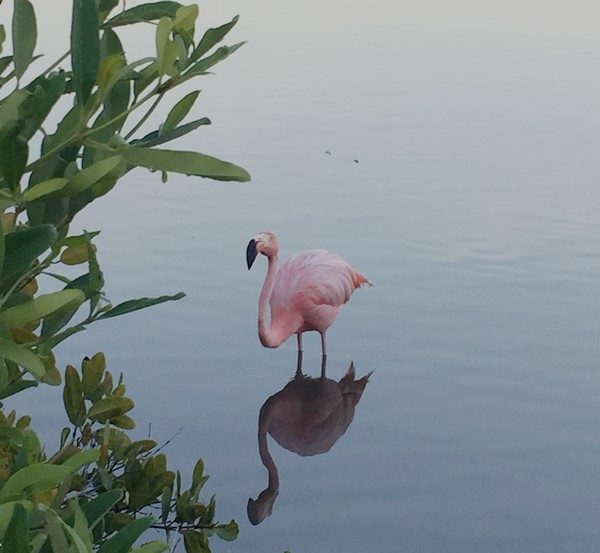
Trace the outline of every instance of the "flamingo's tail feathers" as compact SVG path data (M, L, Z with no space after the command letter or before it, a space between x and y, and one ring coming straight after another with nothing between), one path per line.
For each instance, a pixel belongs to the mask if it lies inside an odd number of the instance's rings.
M355 366L353 361L352 360L346 374L345 377L346 378L353 380L355 379Z
M357 382L359 382L363 383L363 388L370 380L371 375L372 377L373 371L370 371Z
M357 380L355 374L355 367L353 362L351 362L350 366L343 378L340 381L341 389L343 394L349 394L353 396L355 405L358 402L372 374L372 371L368 373L364 376Z
M365 276L355 271L354 270L352 276L354 287L358 288L364 285L369 285L367 286L374 287L373 283L368 280Z

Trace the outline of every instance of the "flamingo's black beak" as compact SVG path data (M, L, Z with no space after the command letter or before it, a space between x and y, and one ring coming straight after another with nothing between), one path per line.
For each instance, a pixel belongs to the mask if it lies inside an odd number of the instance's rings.
M249 243L247 247L246 254L248 269L250 269L257 255L256 244L255 240L253 238Z

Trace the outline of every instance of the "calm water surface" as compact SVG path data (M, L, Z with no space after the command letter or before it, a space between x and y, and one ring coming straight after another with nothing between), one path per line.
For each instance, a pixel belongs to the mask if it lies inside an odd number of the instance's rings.
M214 541L216 552L455 552L589 552L600 548L600 155L600 68L597 2L440 1L347 3L340 0L301 2L210 0L201 4L206 26L242 14L234 39L250 42L201 83L203 90L194 114L211 116L213 124L177 144L240 163L254 176L250 184L216 183L171 175L167 184L140 169L130 174L111 197L87 210L78 227L104 230L98 240L109 296L114 300L186 290L187 299L93 327L58 353L63 364L104 349L114 372L123 371L136 407L140 436L151 422L153 437L164 441L182 429L168 450L174 465L189 473L196 457L202 456L211 475L206 493L218 492L218 516L240 521L240 539L232 544ZM260 405L293 377L296 362L294 340L273 351L261 348L255 332L257 299L266 268L263 259L248 273L243 255L249 238L266 228L279 234L282 259L304 248L323 247L342 254L377 286L357 292L329 333L328 377L339 381L353 359L358 376L374 371L346 432L327 454L302 457L268 441L282 481L272 516L254 528L246 517L246 501L265 488L267 475L258 455L257 430ZM63 52L69 3L62 0L42 9L56 24L45 33L55 52ZM306 335L304 367L310 375L320 374L319 336ZM57 429L65 421L50 403L34 406L39 425ZM141 50L151 37L124 36L131 48Z

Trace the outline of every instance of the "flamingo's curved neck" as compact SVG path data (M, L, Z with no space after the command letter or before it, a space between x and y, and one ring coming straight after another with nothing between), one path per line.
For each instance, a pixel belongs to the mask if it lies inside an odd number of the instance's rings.
M274 407L268 400L261 410L259 418L258 438L259 446L259 451L262 463L268 471L268 488L264 491L278 492L279 486L279 477L277 468L268 448L267 437L267 433L271 418L271 411Z
M282 342L266 321L268 317L267 313L269 301L273 290L277 268L277 252L273 255L268 257L268 268L265 280L259 297L258 316L258 332L261 343L266 347L278 347Z

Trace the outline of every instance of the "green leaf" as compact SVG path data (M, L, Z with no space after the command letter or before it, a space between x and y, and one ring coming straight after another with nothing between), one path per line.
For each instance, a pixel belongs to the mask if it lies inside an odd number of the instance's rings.
M203 478L204 467L204 463L202 459L198 459L195 466L193 470L192 485L192 490L195 491L198 489L202 482Z
M89 241L91 239L99 235L101 231L94 231L90 232L85 232L84 234L65 237L54 246L59 248L63 246L71 247L74 246L86 245Z
M49 537L50 546L48 550L54 552L63 551L73 553L68 543L62 528L61 520L52 509L45 512L46 525L45 523L45 529Z
M35 378L40 379L45 375L45 369L43 364L38 356L23 346L18 345L13 342L3 338L0 338L0 357L13 362L22 367L32 374Z
M98 5L98 9L100 13L100 19L102 20L119 4L119 0L99 0Z
M156 66L160 74L166 74L172 76L177 73L174 64L178 55L178 49L176 45L170 38L172 26L172 21L167 17L162 17L158 24L156 34L156 48L157 52L156 61Z
M119 155L116 155L99 161L80 171L73 176L67 188L68 192L72 194L83 192L97 183L102 179L109 175L120 176L125 170L126 166L123 157Z
M123 497L123 491L119 488L115 488L99 495L91 501L83 505L82 508L88 522L90 529L93 529L104 517Z
M185 73L187 75L192 75L205 73L210 68L228 57L245 44L245 42L241 42L232 46L223 46L218 49L211 55L199 61L190 67Z
M27 203L35 201L62 191L69 182L69 179L62 177L55 178L44 181L26 190L26 191L23 195L23 202Z
M0 25L0 53L1 53L3 49L3 45L6 38L6 34L5 30L4 25Z
M97 83L101 91L105 92L115 84L117 80L121 70L125 64L125 59L123 55L116 53L108 56L103 59L98 70Z
M130 417L126 415L121 415L112 419L111 420L112 424L120 428L128 430L135 429L136 425L135 421Z
M89 276L88 285L92 292L90 304L90 314L91 316L99 303L101 290L104 284L103 274L98 263L96 253L95 247L91 242L91 238L90 236L87 246L88 252Z
M124 159L132 165L146 167L152 170L167 171L210 178L215 180L236 181L246 182L250 180L250 176L243 168L207 155L191 152L134 147L118 150Z
M62 381L62 377L56 366L55 361L52 359L51 361L47 358L44 364L46 370L45 374L41 381L52 386L57 386L61 385Z
M239 16L235 16L232 21L217 28L211 28L206 31L190 57L191 61L195 61L199 59L217 44L223 40L223 39L236 24L239 20Z
M71 547L68 551L76 553L90 553L93 549L86 547L86 541L91 541L88 533L87 540L83 539L75 529L68 525L53 511L49 510L46 514L49 524L51 520L58 523L62 529L67 535L71 542ZM62 540L55 544L55 539L57 536L57 532L55 531L54 536L51 534L52 543L54 547L54 551L67 551ZM79 519L78 523L84 522ZM78 518L76 513L75 517Z
M216 526L215 529L217 536L224 540L229 541L234 541L238 536L239 532L239 528L235 520L231 520L228 524L221 524Z
M31 539L29 543L30 549L30 553L40 553L42 549L48 538L47 534L41 533L35 536Z
M166 486L163 489L161 497L161 519L164 525L168 518L170 512L170 508L172 496L173 492L172 487Z
M116 418L124 414L133 408L134 404L132 400L128 398L120 396L109 396L109 397L101 399L95 402L89 410L88 417L93 420L104 422L108 419Z
M81 291L81 295L75 297L54 312L45 317L44 320L41 333L41 337L44 341L53 336L69 322L86 299L85 291ZM73 290L66 286L64 290Z
M13 51L15 70L18 79L20 79L31 62L33 57L37 36L36 18L33 6L28 0L15 0L12 24L13 46Z
M23 442L23 434L22 429L17 427L7 426L0 426L0 439L4 441L10 441L12 445L22 446Z
M102 26L109 28L132 24L140 22L154 21L166 16L171 18L175 16L177 10L181 7L181 3L170 1L158 1L160 2L145 3L131 8L120 13L108 21Z
M31 301L18 305L0 313L0 323L10 326L21 326L31 321L42 318L73 302L79 301L83 303L85 296L81 290L65 290L39 296Z
M85 406L83 393L80 378L75 368L69 365L65 371L65 385L63 391L63 402L69 419L74 426L79 426L83 423L85 415Z
M131 553L162 553L169 550L169 546L164 543L156 541L152 541L145 544L138 548L134 549Z
M19 110L20 117L24 120L19 134L27 140L31 139L40 128L44 121L58 101L65 92L66 86L66 76L65 72L61 71L47 76L41 75L32 81L26 88L33 94L25 100Z
M146 297L127 301L120 304L101 315L98 319L105 319L117 316L119 316L166 302L182 299L186 295L182 292L181 292L172 296L163 296L155 298L148 298Z
M0 399L6 398L16 394L28 388L35 387L39 384L35 381L30 381L21 379L10 383L0 388Z
M151 84L157 79L159 78L159 74L156 68L156 63L152 63L152 64L142 69L139 73L139 77L134 82L134 97L138 98L141 93ZM1 111L0 113L0 119L1 117Z
M180 100L170 111L162 128L161 134L165 132L173 129L187 116L198 96L201 91L193 91Z
M57 236L57 232L54 226L49 224L45 224L27 228L22 230L10 233L5 238L5 254L4 265L0 276L0 280L6 280L23 271L29 267L33 261L48 249L56 240Z
M0 128L4 128L9 122L19 120L19 109L21 105L31 94L27 89L18 89L13 92L2 100L2 108L0 111Z
M19 470L10 477L0 491L0 501L5 498L11 497L26 491L33 495L54 488L73 472L72 467L61 465L54 465L47 463L37 463L25 467Z
M64 427L61 432L60 447L62 448L65 444L71 432L70 428L68 427Z
M17 123L13 121L4 126L0 130L0 172L4 179L5 185L14 191L18 189L20 181L26 167L28 155L28 146L27 142L19 133L19 127Z
M50 150L71 139L85 127L85 121L84 106L77 102L65 115L57 126L56 132L45 137L42 143L42 153L45 154ZM45 178L64 175L64 166L59 175L53 174ZM67 163L63 161L65 167Z
M84 105L90 96L95 82L100 60L100 45L98 15L95 0L73 0L73 9L71 33L71 53L73 76L73 83L78 103Z
M71 468L72 472L76 472L85 466L94 463L98 462L100 455L100 449L91 449L80 452L71 457L62 464L62 466L67 466Z
M187 553L210 553L210 549L207 538L201 531L191 530L187 530L183 532L185 549Z
M211 120L205 117L200 119L193 121L175 128L171 130L165 131L164 126L159 130L152 132L140 139L132 140L131 145L146 147L155 146L175 139L183 136L203 125L211 125Z
M79 540L76 539L75 536L71 536L74 543L77 543L78 548L84 547L82 548L83 553L88 553L93 550L92 547L92 539L91 532L89 528L84 514L77 500L74 499L69 501L69 506L74 514L74 521L72 530L77 534ZM71 528L68 525L67 528Z
M153 523L155 519L152 517L144 517L132 521L119 531L116 535L105 541L99 549L97 553L119 553L127 551L135 542Z
M3 56L5 57L0 57L0 74L2 74L8 67L13 61L13 57L11 56ZM1 27L3 28L3 26L0 26Z
M2 549L3 553L29 553L28 541L27 537L28 527L27 513L25 508L18 502L14 507L13 513L5 533L2 545Z
M112 75L107 84L107 93L104 98L104 109L94 122L92 128L94 129L102 125L107 125L102 129L94 133L94 139L101 143L106 143L120 129L128 117L121 115L128 109L131 90L130 74L133 74L133 69L141 60L128 66L122 67ZM125 62L125 56L121 42L116 33L112 29L107 29L102 33L101 46L101 54L103 58L118 56ZM110 156L107 152L92 149L87 145L84 151L83 166L86 167L95 161ZM116 64L113 70L118 67L118 62L113 62Z
M1 277L4 262L5 252L5 242L3 226L2 222L0 219L0 275ZM0 218L1 219L3 210L5 209L0 209Z

